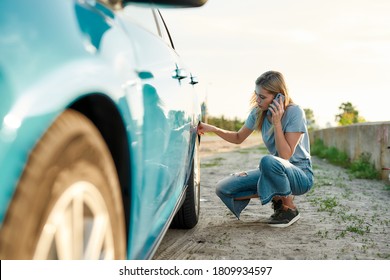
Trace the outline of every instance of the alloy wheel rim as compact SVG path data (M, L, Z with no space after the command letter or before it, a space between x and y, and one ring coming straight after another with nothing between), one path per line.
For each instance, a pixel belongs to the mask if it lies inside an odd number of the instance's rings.
M78 181L67 188L61 195L55 203L46 221L38 241L33 259L39 259L113 259L115 254L113 231L108 212L104 199L95 185L86 181Z

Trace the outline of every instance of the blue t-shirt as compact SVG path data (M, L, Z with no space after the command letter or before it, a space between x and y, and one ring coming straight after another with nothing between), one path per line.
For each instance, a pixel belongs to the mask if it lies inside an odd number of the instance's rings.
M307 128L307 124L305 114L303 109L299 106L295 104L290 104L286 109L281 121L283 133L290 132L299 132L303 133L297 146L294 153L289 160L292 163L299 163L303 161L310 160L310 145L309 136ZM273 155L278 156L276 148L274 130L273 126L268 120L265 116L262 127L262 131L261 131L263 140L269 152ZM257 107L251 111L245 123L246 127L252 130L256 130Z

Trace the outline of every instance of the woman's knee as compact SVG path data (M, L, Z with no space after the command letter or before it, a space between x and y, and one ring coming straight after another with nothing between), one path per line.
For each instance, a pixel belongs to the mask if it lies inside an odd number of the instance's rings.
M260 161L259 168L262 173L267 176L268 175L277 174L281 174L285 173L285 167L281 161L275 156L269 155L265 155Z
M220 196L225 196L229 194L227 186L229 186L222 181L219 181L216 186L215 193L216 191L217 196L222 197Z
M235 185L233 181L234 181L232 176L234 176L235 175L230 175L230 176L223 179L218 182L216 186L216 193L219 197L224 196L230 196L233 194L232 187L233 186Z
M259 168L260 166L260 170L268 170L274 167L274 166L278 166L280 163L276 158L276 157L271 155L267 155L261 158Z

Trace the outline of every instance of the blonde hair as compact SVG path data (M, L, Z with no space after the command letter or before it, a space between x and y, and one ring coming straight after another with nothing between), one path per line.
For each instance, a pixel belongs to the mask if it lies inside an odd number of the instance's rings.
M285 80L283 76L280 72L274 71L267 71L257 78L255 82L256 87L260 87L269 92L275 96L279 93L285 96L284 107L287 108L293 101L289 95ZM257 97L256 92L253 92L250 102L251 106L251 110L257 109L256 127L261 131L264 119L265 119L267 111L260 110L256 101Z

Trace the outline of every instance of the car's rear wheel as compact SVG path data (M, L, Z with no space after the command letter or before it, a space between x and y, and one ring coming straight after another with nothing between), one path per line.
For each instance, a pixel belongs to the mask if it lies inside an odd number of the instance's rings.
M200 210L200 165L199 142L199 137L197 137L194 149L194 154L192 164L192 168L190 176L188 181L188 185L186 191L186 196L182 206L176 214L171 224L171 228L191 229L198 223Z
M109 151L101 135L92 123L81 114L75 111L69 110L63 113L48 130L32 151L4 221L0 234L0 259L122 259L126 257L125 223L120 189L115 167Z

